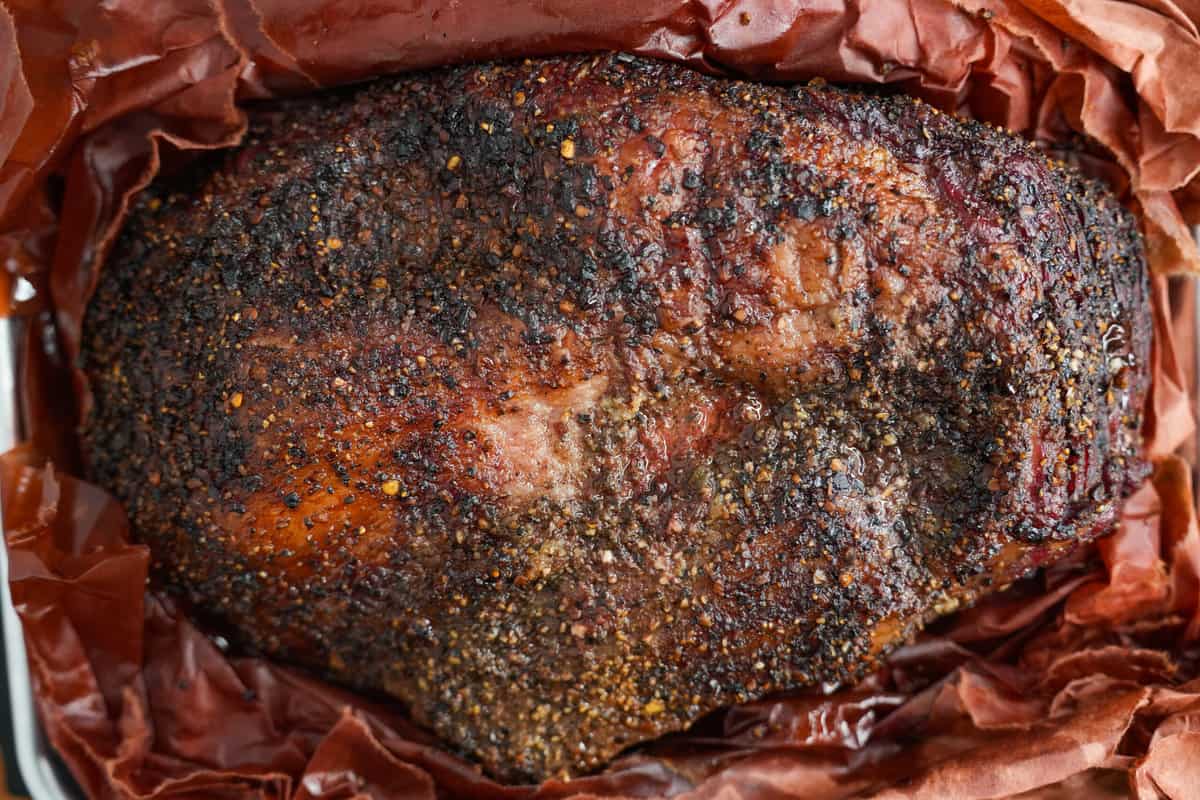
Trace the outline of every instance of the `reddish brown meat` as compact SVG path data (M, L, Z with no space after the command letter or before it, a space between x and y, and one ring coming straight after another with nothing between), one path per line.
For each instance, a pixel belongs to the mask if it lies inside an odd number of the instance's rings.
M875 98L823 87L780 88L707 78L677 66L604 56L458 69L380 82L355 92L293 101L254 113L248 142L144 193L104 272L86 322L85 366L97 401L84 429L93 477L125 500L137 534L153 549L157 577L248 646L404 700L413 716L502 778L517 779L591 770L635 742L683 727L711 709L791 686L852 680L928 620L1110 528L1119 502L1147 472L1138 452L1150 333L1145 267L1135 223L1109 195L1010 135L943 115L906 97Z

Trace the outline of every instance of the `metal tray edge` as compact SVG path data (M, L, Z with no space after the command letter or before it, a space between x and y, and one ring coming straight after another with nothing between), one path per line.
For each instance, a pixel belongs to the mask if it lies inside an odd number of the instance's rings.
M11 596L7 555L7 547L0 547L0 625L2 629L9 707L18 772L32 800L76 800L82 796L46 740L35 705L22 627ZM9 450L20 440L20 403L17 387L19 355L22 339L22 321L18 318L0 319L0 445L0 453ZM0 535L4 531L2 513L0 508Z

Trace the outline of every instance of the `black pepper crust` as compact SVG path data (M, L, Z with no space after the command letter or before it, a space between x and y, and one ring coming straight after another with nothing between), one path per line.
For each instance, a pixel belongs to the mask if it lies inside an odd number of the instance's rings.
M96 398L83 432L92 477L125 501L136 535L153 549L155 577L250 647L403 700L414 717L505 780L593 770L628 745L683 727L715 707L818 681L852 681L927 621L1111 528L1119 502L1147 474L1138 434L1148 379L1150 315L1142 245L1133 219L1107 192L999 130L949 117L907 97L873 97L821 86L785 88L709 78L671 64L606 55L454 69L381 81L355 91L284 102L256 110L244 146L212 157L143 193L105 269L86 319L83 365Z

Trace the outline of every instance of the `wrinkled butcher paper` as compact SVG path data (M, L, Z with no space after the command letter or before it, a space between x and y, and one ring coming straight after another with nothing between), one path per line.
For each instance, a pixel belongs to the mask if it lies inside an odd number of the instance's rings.
M0 0L0 294L7 312L24 318L23 417L28 440L0 461L11 590L24 627L37 703L49 739L89 796L97 798L563 798L568 797L837 798L1200 798L1200 541L1189 453L1193 432L1194 296L1189 282L1166 276L1200 272L1189 225L1200 221L1200 0L749 0L538 0L527 2L388 0ZM130 541L126 517L113 497L79 479L73 433L86 384L72 371L83 308L130 197L167 162L194 150L236 145L246 128L245 103L407 70L471 60L608 49L676 60L709 72L780 81L880 82L1039 140L1110 182L1140 212L1155 278L1156 333L1148 440L1155 475L1127 502L1118 533L934 626L858 687L772 697L714 715L688 732L637 748L594 777L535 786L499 786L408 722L397 707L362 698L270 661L228 653L146 583L148 551Z

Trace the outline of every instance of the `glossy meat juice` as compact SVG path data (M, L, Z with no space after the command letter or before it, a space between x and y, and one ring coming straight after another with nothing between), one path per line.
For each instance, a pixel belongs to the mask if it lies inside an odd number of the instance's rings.
M637 742L682 728L712 709L790 687L855 680L924 624L1111 529L1121 501L1147 473L1138 436L1148 378L1150 316L1144 255L1135 221L1108 192L1003 131L950 117L907 97L874 97L823 86L777 87L706 77L678 66L607 54L443 70L258 108L242 147L207 157L143 193L107 263L85 322L84 367L96 400L83 429L92 478L123 499L138 537L152 548L156 578L245 646L399 698L415 718L499 777L516 781L589 771Z

